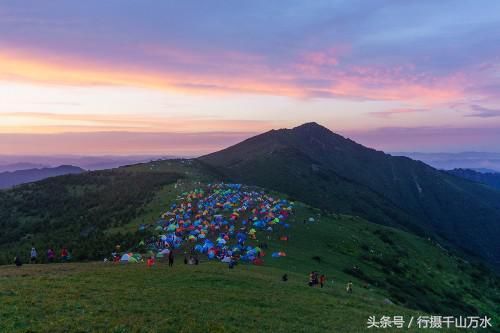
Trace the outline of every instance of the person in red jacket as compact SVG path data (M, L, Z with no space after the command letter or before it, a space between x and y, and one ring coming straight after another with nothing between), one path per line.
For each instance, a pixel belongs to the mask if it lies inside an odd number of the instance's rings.
M154 256L151 256L151 257L147 259L147 265L150 269L155 263L155 260Z
M320 283L320 287L323 288L325 283L326 278L324 274L321 274L319 281Z
M69 257L69 255L68 251L64 246L61 251L61 261L64 262L68 261Z

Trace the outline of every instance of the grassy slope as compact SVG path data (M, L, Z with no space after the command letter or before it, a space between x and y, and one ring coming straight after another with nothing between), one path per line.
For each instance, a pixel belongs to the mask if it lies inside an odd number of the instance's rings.
M289 282L280 282L281 270L267 267L240 266L232 271L217 263L204 263L198 266L175 265L171 270L165 264L149 269L143 264L125 266L109 264L70 264L34 265L20 269L3 267L0 271L0 330L11 332L65 332L69 331L92 332L230 332L238 331L297 332L323 332L327 331L348 332L359 332L365 328L367 318L371 315L402 315L409 316L418 314L400 307L387 305L381 306L380 302L355 291L354 295L346 295L339 286L321 289L305 287L303 275L291 274Z
M112 328L119 332L156 330L161 331L233 331L237 329L254 331L258 328L269 331L329 331L357 332L363 328L369 315L416 314L413 310L405 310L401 306L419 308L418 314L429 313L456 316L460 311L472 316L472 306L481 314L496 315L494 322L498 323L499 304L498 281L477 267L449 255L436 244L403 232L367 222L358 218L347 216L322 216L316 224L303 224L302 219L317 215L319 211L299 204L288 242L278 241L276 233L271 240L261 239L269 243L268 254L276 250L285 250L289 256L280 259L265 258L265 267L239 266L232 271L220 263L202 263L199 267L185 266L178 261L174 271L160 265L149 272L144 265L119 266L99 264L83 264L38 266L25 266L19 270L12 267L0 267L0 331L24 331L28 328L51 331L81 328L108 331ZM133 171L148 172L183 171L187 177L175 189L173 185L166 186L145 206L143 214L122 228L131 231L142 221L152 220L168 205L177 192L198 186L196 182L212 180L196 166L178 162L157 162L154 167L148 164L130 167ZM306 287L307 273L314 269L326 273L329 281L325 291ZM350 279L354 282L355 293L351 298L344 294L344 285ZM291 275L290 283L284 284L278 279L285 271ZM355 265L359 267L361 274L348 271ZM400 305L388 305L384 303L385 297Z

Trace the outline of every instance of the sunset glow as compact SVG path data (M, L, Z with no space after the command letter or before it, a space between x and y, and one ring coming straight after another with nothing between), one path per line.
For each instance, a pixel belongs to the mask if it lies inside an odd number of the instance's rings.
M242 6L230 2L215 4L194 2L170 3L146 2L141 4L114 0L103 3L97 1L75 2L61 1L0 4L0 154L33 153L35 141L41 154L58 153L62 148L65 153L109 154L171 153L199 154L224 147L250 135L274 128L288 127L309 121L316 121L372 147L388 150L424 151L499 150L489 133L500 132L500 22L497 17L499 6L495 1L480 7L471 2L418 2L406 5L390 2L356 4L351 2L278 3L250 2ZM181 146L174 144L174 135L192 135L199 138ZM144 145L120 144L124 136L136 139ZM475 140L456 139L453 133L458 129ZM394 145L393 134L397 132L413 133L398 139ZM441 127L430 143L425 133ZM65 141L64 147L53 143Z

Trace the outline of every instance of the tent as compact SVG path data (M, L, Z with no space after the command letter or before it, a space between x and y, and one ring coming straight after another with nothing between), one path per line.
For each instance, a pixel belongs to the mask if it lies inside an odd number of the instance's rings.
M120 262L125 263L135 263L139 262L142 258L140 254L124 253L120 259Z

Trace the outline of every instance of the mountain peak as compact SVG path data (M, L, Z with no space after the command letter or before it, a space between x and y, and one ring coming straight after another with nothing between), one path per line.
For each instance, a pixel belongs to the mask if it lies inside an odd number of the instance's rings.
M294 128L292 130L296 131L299 130L311 130L318 131L318 130L331 132L329 129L315 122L308 122Z

